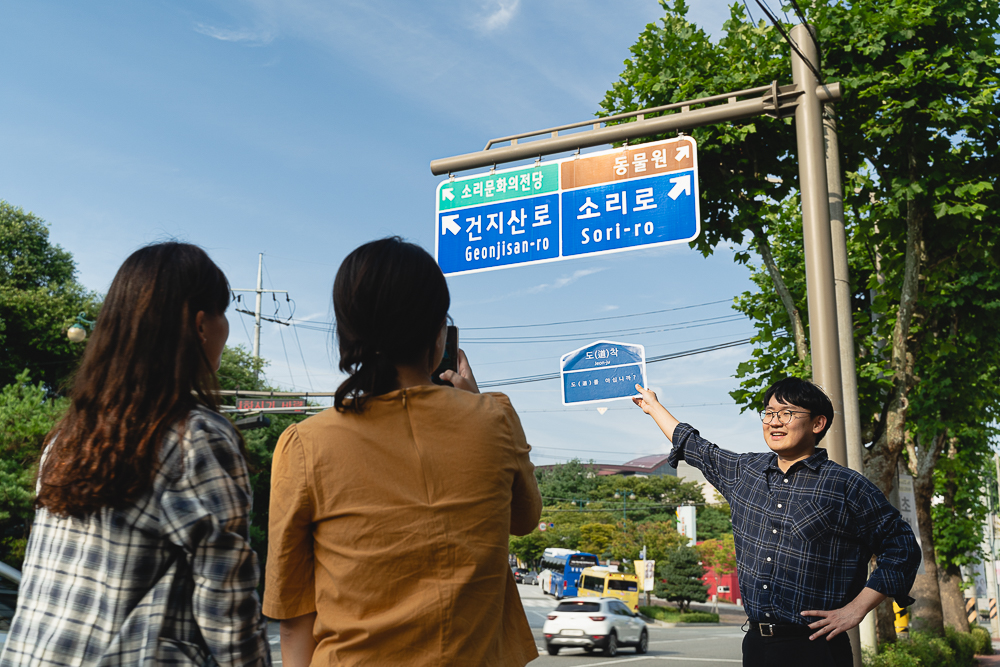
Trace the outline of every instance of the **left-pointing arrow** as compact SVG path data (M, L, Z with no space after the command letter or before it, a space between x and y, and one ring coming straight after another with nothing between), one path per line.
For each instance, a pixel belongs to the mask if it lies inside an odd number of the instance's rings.
M454 200L453 188L442 188L442 201L450 201Z
M452 215L442 216L442 225L441 234L445 235L447 231L453 232L451 234L457 235L460 233L461 229L460 225L456 222L460 215Z
M669 191L668 196L675 201L681 194L690 195L691 193L691 177L689 174L678 177L669 179L671 183L674 183L673 188Z

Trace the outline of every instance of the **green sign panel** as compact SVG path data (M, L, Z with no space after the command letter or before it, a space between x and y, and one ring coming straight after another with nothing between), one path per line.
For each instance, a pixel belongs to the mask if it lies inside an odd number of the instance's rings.
M559 172L559 165L554 163L531 167L511 170L440 183L438 190L438 210L443 211L477 205L555 192L559 190L558 176Z

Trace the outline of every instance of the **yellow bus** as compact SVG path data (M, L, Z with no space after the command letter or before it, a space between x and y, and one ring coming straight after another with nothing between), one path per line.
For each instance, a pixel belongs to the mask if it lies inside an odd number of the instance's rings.
M639 581L636 575L620 573L603 566L585 568L580 575L577 596L582 597L610 597L619 599L634 611L638 611L639 599Z

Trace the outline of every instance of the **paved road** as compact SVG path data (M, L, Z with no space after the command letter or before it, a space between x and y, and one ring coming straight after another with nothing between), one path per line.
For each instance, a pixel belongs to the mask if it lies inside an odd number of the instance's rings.
M657 664L666 667L705 667L709 665L725 666L742 664L742 642L744 634L738 625L698 625L663 628L650 627L650 651L644 655L636 655L631 647L623 647L616 658L608 658L597 652L589 656L581 649L562 649L558 656L549 656L546 651L542 629L547 613L556 606L555 600L542 594L539 587L518 585L522 600L540 655L538 659L530 663L532 667L569 667L644 663L652 666Z
M547 614L557 603L552 597L542 595L539 587L518 585L523 605L541 657L530 663L532 667L570 667L642 663L667 667L706 667L710 665L728 666L742 664L742 645L743 633L737 624L725 625L698 625L663 628L650 627L650 650L646 655L638 656L631 647L623 647L616 658L607 658L598 652L588 656L582 649L563 649L558 656L549 656L546 651L542 630ZM281 666L277 623L270 623L269 628L269 637L273 649L274 665Z

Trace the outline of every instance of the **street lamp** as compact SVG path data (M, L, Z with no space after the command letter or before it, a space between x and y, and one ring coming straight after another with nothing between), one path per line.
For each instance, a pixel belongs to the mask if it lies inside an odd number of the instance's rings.
M77 343L84 341L86 338L88 329L93 329L95 322L86 318L85 313L82 312L77 315L76 320L67 330L67 337L70 342Z
M623 499L623 521L627 519L627 500L629 499L636 500L636 495L632 493L626 496L624 490L620 493L615 491L614 498L618 499L619 498Z
M578 500L575 499L571 501L571 505L578 506L582 513L584 506L590 506L590 501Z

